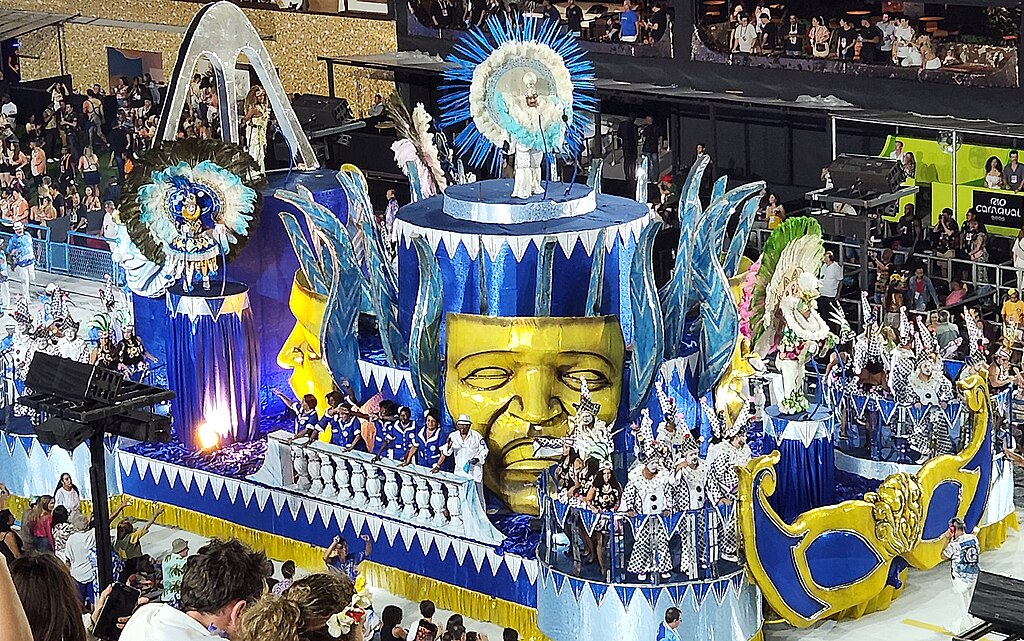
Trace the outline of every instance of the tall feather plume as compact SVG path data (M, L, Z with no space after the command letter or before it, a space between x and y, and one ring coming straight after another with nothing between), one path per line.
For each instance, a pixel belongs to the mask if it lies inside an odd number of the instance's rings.
M409 363L413 386L420 401L427 407L439 407L443 404L441 345L441 315L443 311L443 288L437 259L426 240L422 236L416 235L411 240L417 255L419 274L419 286L412 320L409 347Z

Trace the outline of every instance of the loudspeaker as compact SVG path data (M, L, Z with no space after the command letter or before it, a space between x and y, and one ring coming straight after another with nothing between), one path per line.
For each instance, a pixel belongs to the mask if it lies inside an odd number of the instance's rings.
M897 191L905 178L900 162L896 159L846 154L842 154L829 166L829 173L834 187L838 189L850 189L864 194L869 193L893 193Z
M107 429L110 433L144 442L169 442L171 438L171 422L169 416L154 414L156 413L133 410L118 415L112 419L112 424L108 425Z
M299 95L292 102L292 107L303 129L312 130L323 129L340 125L353 118L347 99L313 95Z
M47 445L55 445L64 449L68 452L72 451L92 436L94 428L84 424L57 417L50 417L40 425L36 426L34 430L40 442Z
M123 377L116 372L100 367L39 352L36 352L31 363L24 383L36 393L52 394L60 398L80 403L90 400L106 404L114 403Z

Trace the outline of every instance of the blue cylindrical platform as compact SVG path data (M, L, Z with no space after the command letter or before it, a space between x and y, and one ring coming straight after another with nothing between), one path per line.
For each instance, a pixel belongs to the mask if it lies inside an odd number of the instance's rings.
M222 289L218 283L209 290L196 289L187 293L175 287L166 294L168 314L167 357L168 387L177 394L172 406L174 435L190 450L197 450L196 431L201 424L208 423L219 435L221 446L253 440L258 434L260 413L259 402L260 374L257 339L246 286L238 283L226 283Z

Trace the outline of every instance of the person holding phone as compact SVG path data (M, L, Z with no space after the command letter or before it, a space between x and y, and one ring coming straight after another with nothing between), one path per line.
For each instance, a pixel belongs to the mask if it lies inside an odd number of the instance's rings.
M957 632L969 629L974 623L969 611L970 604L977 582L979 570L980 545L976 535L966 532L966 524L961 518L952 518L949 523L949 528L943 536L947 542L942 554L943 558L950 559L952 585L955 598L957 618L954 622L953 631Z

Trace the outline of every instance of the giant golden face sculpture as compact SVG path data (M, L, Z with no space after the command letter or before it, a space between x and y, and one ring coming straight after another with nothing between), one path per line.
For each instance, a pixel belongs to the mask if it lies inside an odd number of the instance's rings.
M299 270L295 275L289 301L289 306L296 320L295 325L277 356L278 365L285 369L293 370L289 380L290 385L297 398L301 398L304 394L313 394L318 400L318 407L326 407L325 398L326 394L334 389L334 382L326 362L322 357L320 335L326 307L326 297L313 291L309 287L304 274Z
M447 322L445 398L450 415L467 414L488 442L489 454L484 470L485 485L515 511L538 514L535 482L540 472L551 465L551 460L534 458L533 442L537 437L564 437L573 402L579 402L580 380L586 380L594 401L601 405L599 418L610 423L616 418L620 396L625 345L616 317L559 318L555 317L490 317L448 313Z

